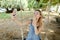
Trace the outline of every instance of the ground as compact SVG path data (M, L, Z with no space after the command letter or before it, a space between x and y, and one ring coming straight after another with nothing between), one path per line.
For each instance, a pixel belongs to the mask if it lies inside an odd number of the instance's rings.
M5 17L2 16L2 17L0 17L0 40L22 40L22 38L25 38L27 36L27 33L28 33L28 28L30 27L27 25L20 26L15 23L14 21L13 22L10 16L11 16L11 14L7 14L8 16L5 15ZM50 18L48 22L48 16L46 15L46 16L44 16L44 18L43 18L43 26L44 26L44 30L41 33L40 35L41 35L42 40L60 40L59 36L60 37L59 31L60 30L59 27L60 27L59 23L56 22L55 15L54 16L50 15ZM19 21L27 21L27 20L30 20L33 17L33 14L32 14L33 12L28 11L28 12L25 11L25 12L20 12L17 14L17 20L19 20ZM23 36L22 36L22 31L23 31ZM23 16L21 17L21 16ZM23 30L21 31L21 30ZM23 14L22 14L23 13ZM1 15L1 14L0 15ZM8 16L9 16L9 17Z

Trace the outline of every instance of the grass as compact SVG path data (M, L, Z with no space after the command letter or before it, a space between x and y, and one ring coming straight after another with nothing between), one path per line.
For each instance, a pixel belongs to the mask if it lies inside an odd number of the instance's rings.
M9 19L10 18L10 14L6 13L0 13L0 19Z
M17 16L20 17L27 17L32 15L32 12L30 11L23 11L21 12L20 10L18 13L17 11ZM0 19L10 19L11 18L11 14L7 13L0 13Z

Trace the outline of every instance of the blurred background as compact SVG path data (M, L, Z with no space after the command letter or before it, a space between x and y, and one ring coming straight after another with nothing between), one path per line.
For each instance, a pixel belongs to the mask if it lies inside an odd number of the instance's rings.
M43 22L44 30L40 33L41 37L42 40L60 40L60 30L59 32L60 28L60 0L0 0L0 40L24 40L27 36L29 29L29 25L28 24L26 25L25 26L24 22L30 20L31 18L32 20L34 10L39 9L42 11L43 17ZM17 9L17 16L16 16L18 21L20 21L24 23L22 24L24 25L20 26L18 24L13 21L12 21L11 17L11 13L12 13L14 9Z

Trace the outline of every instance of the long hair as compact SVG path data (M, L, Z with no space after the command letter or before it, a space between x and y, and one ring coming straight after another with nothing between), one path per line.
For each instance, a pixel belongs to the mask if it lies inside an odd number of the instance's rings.
M38 26L37 27L38 31L42 25L42 12L39 10L34 10L39 12L41 17L38 19L37 24Z

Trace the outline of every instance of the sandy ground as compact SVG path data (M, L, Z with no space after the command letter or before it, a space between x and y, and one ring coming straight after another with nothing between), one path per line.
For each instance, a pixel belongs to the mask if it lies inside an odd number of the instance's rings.
M27 25L20 26L16 24L14 21L11 20L11 19L0 19L0 40L22 40L22 37L24 38L27 37L28 29L30 27ZM59 32L60 28L59 27L60 27L60 25L56 21L55 19L54 16L50 16L50 18L48 22L48 18L46 17L43 19L44 20L43 23L44 23L44 29L43 32L41 32L40 36L41 35L42 40L60 40L60 32ZM23 36L22 36L22 31L23 31ZM21 30L23 30L21 31ZM22 29L21 28L22 28Z

